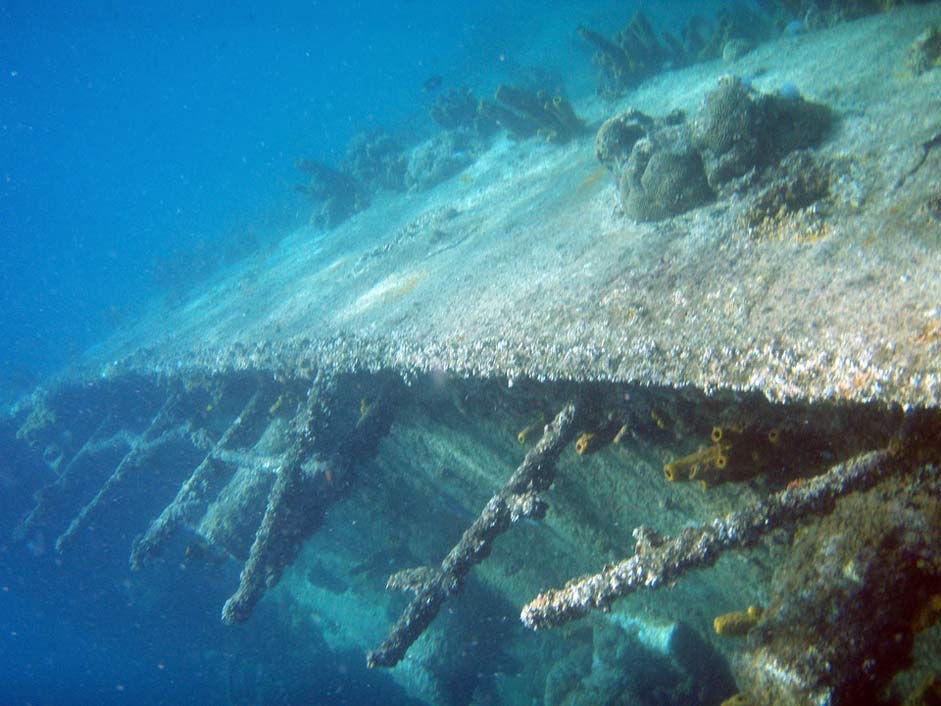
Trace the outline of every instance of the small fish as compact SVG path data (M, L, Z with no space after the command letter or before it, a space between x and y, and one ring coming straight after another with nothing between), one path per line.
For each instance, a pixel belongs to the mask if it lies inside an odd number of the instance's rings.
M423 92L430 93L437 91L442 85L444 80L442 76L436 74L426 79L423 85Z

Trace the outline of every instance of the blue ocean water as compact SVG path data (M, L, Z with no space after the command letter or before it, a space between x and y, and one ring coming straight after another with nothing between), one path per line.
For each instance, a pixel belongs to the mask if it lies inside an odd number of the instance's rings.
M218 261L202 265L193 253L222 252L223 265L277 240L308 221L311 205L291 189L300 180L293 162L302 156L336 164L354 133L382 128L410 140L438 130L428 115L436 94L425 86L430 77L440 76L444 87L467 85L484 94L532 66L563 74L569 95L579 97L595 90L591 51L573 32L582 23L612 34L630 17L633 5L605 0L546 3L532 0L460 2L405 1L391 2L182 3L20 2L0 4L0 368L5 393L23 392L167 295L167 287L208 277ZM221 625L217 613L239 577L236 566L181 564L175 572L130 576L127 569L128 534L118 529L95 553L54 557L48 536L9 546L0 556L0 704L254 704L279 693L282 704L414 704L384 672L366 671L361 652L337 652L284 631L268 635ZM662 25L678 24L701 2L643 2L647 15ZM0 536L9 536L26 506L6 507L0 517ZM12 468L22 447L0 449Z
M589 50L573 33L581 22L613 32L630 16L630 6L597 0L590 2L545 3L283 2L267 8L246 3L145 3L122 6L106 3L5 3L0 9L0 152L4 171L0 180L0 238L3 242L0 362L10 377L28 379L58 368L116 326L131 320L159 290L167 269L187 267L181 254L212 246L233 249L279 237L308 218L309 205L290 190L297 177L292 163L302 156L336 163L353 133L380 128L410 136L425 136L435 129L427 114L435 95L422 91L425 80L439 74L447 86L467 85L483 93L531 65L564 72L573 96L588 89L594 75ZM686 11L691 3L644 3L655 19Z

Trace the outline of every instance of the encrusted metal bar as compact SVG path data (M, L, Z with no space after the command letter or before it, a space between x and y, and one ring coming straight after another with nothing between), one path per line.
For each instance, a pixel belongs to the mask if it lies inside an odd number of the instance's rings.
M50 511L50 505L52 498L67 494L70 487L77 462L92 452L101 448L99 437L102 431L107 428L111 420L111 415L106 415L86 441L69 462L53 483L42 488L35 494L36 503L31 511L13 531L13 540L20 541L28 537L39 524L43 522Z
M302 465L314 454L316 442L314 431L317 415L324 413L324 384L318 381L311 387L304 409L300 412L301 432L286 455L270 493L264 516L255 536L249 555L242 572L238 589L226 602L222 611L222 620L229 624L242 623L247 619L266 590L277 583L284 570L296 557L302 544L321 524L326 510L347 490L352 467L337 461L333 466L317 462L311 472L306 471Z
M168 421L174 420L172 414L179 399L179 395L173 394L166 400L136 444L128 451L109 478L100 488L91 501L84 506L65 531L56 540L56 551L60 553L65 550L78 533L88 522L96 510L114 489L123 482L129 472L138 466L144 456L172 438L176 438L178 434L167 435L164 428Z
M246 421L252 420L259 407L260 393L256 392L251 397L238 415L193 471L189 478L183 483L174 499L150 525L144 534L136 538L131 551L130 562L132 569L138 570L159 553L168 539L181 524L196 522L207 503L207 496L215 485L215 481L221 474L217 464L224 464L222 454L238 431L244 426Z
M556 627L585 616L595 610L606 610L617 599L642 589L669 586L690 570L712 566L724 552L752 546L772 530L792 527L812 515L829 511L839 497L854 491L869 489L898 469L895 454L884 450L865 453L835 466L818 476L794 485L746 508L716 519L709 525L687 528L671 539L642 526L633 531L637 542L634 556L607 566L599 573L570 581L564 588L543 592L522 609L521 622L533 629Z
M467 530L438 567L424 567L402 571L390 577L387 587L413 591L415 595L380 647L368 654L367 663L369 667L393 667L403 658L406 652L430 624L447 598L460 592L464 578L473 566L479 563L490 553L495 539L517 521L527 517L543 518L547 507L539 494L548 489L554 480L557 461L565 445L574 439L580 408L571 403L563 408L545 429L542 437L503 487L486 505L477 519Z

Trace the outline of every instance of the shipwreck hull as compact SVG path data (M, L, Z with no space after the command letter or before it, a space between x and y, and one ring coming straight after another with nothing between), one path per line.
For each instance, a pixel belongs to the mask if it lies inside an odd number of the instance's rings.
M563 660L555 637L527 632L514 616L541 592L628 556L665 546L661 540L778 496L790 503L815 478L869 452L882 453L869 480L833 484L830 496L778 516L744 548L687 567L707 569L660 583L652 572L642 591L615 602L580 597L584 615L599 607L614 612L559 634L617 672L616 646L639 644L669 662L663 669L699 684L698 703L717 703L736 690L731 674L708 660L739 653L738 680L787 704L824 695L839 703L841 683L814 682L813 665L779 663L781 671L804 670L790 686L753 673L786 654L760 628L750 645L731 644L710 630L715 615L754 604L778 606L766 622L782 621L783 598L773 595L772 576L796 527L811 527L846 495L904 477L934 493L941 399L941 222L937 176L941 163L941 84L935 75L898 79L909 41L940 15L936 3L757 48L734 68L771 92L787 78L835 111L838 120L815 156L834 165L825 198L757 233L743 222L749 203L744 189L666 221L642 225L626 219L587 138L562 147L501 143L468 170L468 178L437 186L431 197L397 196L359 213L327 235L303 230L175 307L154 312L138 325L117 334L60 378L19 403L3 421L3 433L34 472L21 491L9 530L19 542L45 541L58 552L91 552L96 542L122 540L133 568L146 573L186 560L243 565L221 614L228 623L246 622L265 593L283 612L309 611L330 645L367 652L421 699L452 703L525 695L561 705L577 690L552 670ZM676 108L692 111L726 68L707 63L653 78L632 94L629 104L661 116ZM934 594L934 557L922 556L909 587L921 604ZM856 54L822 73L808 57L839 56L849 44ZM468 654L490 666L488 675L455 675ZM593 674L573 661L573 685ZM384 590L388 578L417 599ZM928 624L912 640L935 639ZM611 110L595 105L596 121Z
M665 675L698 680L697 689L714 700L728 696L735 683L720 657L738 649L710 633L714 615L748 604L767 604L774 567L786 556L788 529L813 521L803 513L766 529L773 540L724 557L706 571L694 572L674 586L621 599L610 617L589 621L593 629L532 634L518 623L518 610L540 592L629 555L641 525L668 536L752 505L822 472L840 460L889 446L906 418L898 406L839 403L772 403L760 394L617 384L484 380L438 375L401 377L385 371L331 377L323 419L314 426L328 441L303 443L313 381L247 373L195 376L126 376L93 386L61 384L20 408L4 427L32 451L30 461L37 472L35 505L22 504L11 536L28 543L45 542L60 555L81 557L102 545L123 548L140 581L194 562L222 567L242 564L241 584L227 571L230 601L218 606L223 621L243 623L266 592L278 612L318 616L306 627L338 650L376 651L409 632L395 618L406 607L400 593L386 591L386 580L400 572L444 561L535 445L556 411L575 399L583 411L562 438L550 478L528 484L549 507L508 521L440 598L446 609L434 614L383 663L412 694L433 703L458 703L482 693L538 695L562 656L607 638L637 659L665 660ZM785 443L776 457L747 466L744 478L703 476L690 482L669 482L664 465L709 446L716 428L780 430ZM465 675L456 687L453 674L467 658L488 665L500 676ZM298 461L299 448L305 449L297 483L278 499L277 482ZM359 433L382 408L377 437ZM579 436L594 433L602 438L581 454ZM502 676L509 663L519 672Z

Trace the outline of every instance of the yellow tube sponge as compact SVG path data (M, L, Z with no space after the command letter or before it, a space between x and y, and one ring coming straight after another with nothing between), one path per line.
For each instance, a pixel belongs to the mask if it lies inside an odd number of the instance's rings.
M604 444L601 435L596 433L584 433L576 440L576 452L580 455L585 455L593 453L601 448Z
M718 445L714 445L705 448L664 465L664 475L670 482L686 481L694 479L699 469L706 466L713 466L722 454L722 448Z
M740 637L746 635L759 621L763 612L761 608L757 606L751 606L745 611L740 611L724 614L716 617L713 624L716 634L723 637Z
M522 429L517 435L518 442L521 444L525 444L530 436L536 431L539 425L537 424L531 424Z

